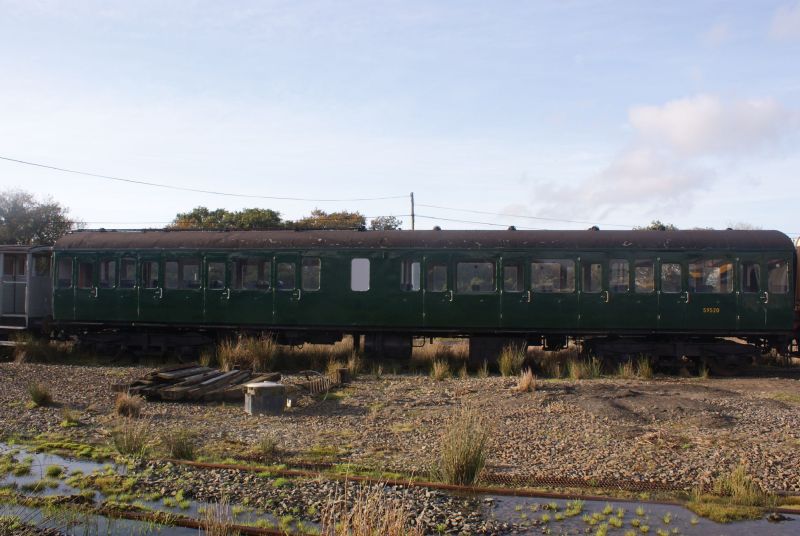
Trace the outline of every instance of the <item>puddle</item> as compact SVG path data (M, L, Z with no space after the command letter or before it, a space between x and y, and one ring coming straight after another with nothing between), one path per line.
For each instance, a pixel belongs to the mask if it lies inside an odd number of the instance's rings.
M679 506L648 504L620 501L583 501L581 512L576 514L575 501L491 496L480 496L484 515L506 523L513 523L519 528L513 533L527 535L547 533L545 528L549 528L552 535L576 535L595 534L602 525L607 524L608 534L622 535L632 530L639 536L644 534L658 536L692 535L715 536L751 536L755 534L772 536L797 535L800 530L800 516L788 516L789 520L778 523L772 523L766 520L744 521L727 524L720 524L697 516L687 509ZM612 518L622 520L621 526L615 527L609 523Z
M676 535L747 536L754 534L773 536L794 535L800 533L800 516L792 515L789 521L771 523L765 520L719 524L699 517L683 507L619 501L584 501L579 513L575 514L575 502L565 500L506 497L480 495L483 517L515 526L508 534L532 535L549 534L577 535L596 534L602 525L608 525L608 534L622 535L632 530L638 535L672 536ZM26 460L30 468L27 474L16 475L9 473L0 476L0 486L17 485L17 491L31 496L78 495L82 490L67 483L68 476L79 470L83 475L100 474L127 475L127 466L75 459L44 453L36 453L21 447L0 443L0 457L11 452L17 464ZM156 534L171 535L197 534L196 530L85 514L65 513L74 519L52 518L50 513L36 509L0 504L0 515L9 514L18 516L45 527L58 529L71 534ZM172 497L150 500L136 497L129 500L134 504L149 510L172 513L194 518L202 518L206 503L192 500L178 500ZM278 521L273 515L253 508L231 505L232 517L237 524L250 525L260 522L278 526ZM62 467L60 478L48 478L48 469L55 466ZM25 488L43 480L51 484L35 492ZM97 504L110 497L98 491L94 497ZM317 528L314 523L304 523L304 527ZM621 520L620 528L608 524ZM64 530L65 524L70 524L69 530Z

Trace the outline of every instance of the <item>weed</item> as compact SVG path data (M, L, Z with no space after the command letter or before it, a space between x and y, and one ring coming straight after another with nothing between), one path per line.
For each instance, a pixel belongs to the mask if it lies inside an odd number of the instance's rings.
M162 435L161 440L163 446L167 457L176 459L191 460L195 458L196 442L197 440L196 433L187 428L178 428Z
M63 407L61 411L62 420L60 424L61 428L69 428L78 426L80 424L78 411L77 412L66 407Z
M139 418L144 401L144 400L141 396L135 395L131 395L126 392L121 392L116 396L114 408L117 415L128 418Z
M487 452L488 433L483 415L477 408L465 406L455 412L446 423L444 433L441 439L441 449L437 472L440 479L450 484L469 485L475 483L484 466Z
M374 379L378 380L382 379L384 371L383 370L383 366L380 364L375 364L372 368L372 374L374 378Z
M647 356L643 355L639 357L637 364L637 376L641 379L645 379L645 380L653 378L653 369L650 360Z
M233 528L234 524L233 515L227 498L222 498L218 503L211 503L206 507L201 521L202 533L206 536L232 536L238 534Z
M148 445L149 430L146 422L139 422L128 419L124 419L111 433L112 444L120 454L137 458L144 457L147 451Z
M280 477L272 481L273 488L274 487L278 488L285 487L290 487L292 484L290 480L286 478Z
M517 390L520 392L530 392L536 390L536 378L529 367L522 372L520 374L517 385Z
M642 506L638 506L635 511L636 515L640 517L646 516L645 515L646 512Z
M442 381L451 377L451 372L450 367L448 362L444 360L437 360L432 363L431 371L430 374L433 379L437 381Z
M28 385L27 390L31 400L31 405L35 407L41 407L51 405L53 402L53 398L51 392L45 385L35 382Z
M461 379L468 379L469 377L469 373L466 364L463 364L459 370L458 371L458 377Z
M764 509L774 507L777 502L776 497L763 491L753 479L748 475L745 466L740 465L731 472L721 475L714 481L713 494L705 494L700 490L696 490L687 507L695 513L721 523L744 519L758 519L763 515Z
M62 475L64 470L62 466L56 465L49 465L45 471L45 475L50 478L60 478Z
M636 367L632 361L628 360L628 361L619 364L617 372L617 376L621 378L627 379L631 379L636 377Z
M700 366L698 370L698 377L703 380L707 380L708 379L710 374L710 370L706 363L704 361Z
M477 377L483 379L487 378L489 376L488 361L483 359L482 366L478 369L477 373Z
M257 338L253 337L240 337L236 340L223 340L217 345L216 352L217 361L224 372L239 368L245 368L257 371L268 371L275 365L279 351L279 346L271 336Z
M361 372L362 368L362 360L360 355L358 351L353 350L348 358L346 367L351 377L354 378Z
M521 371L526 358L527 344L510 344L503 348L498 359L498 364L501 375L505 377L514 376L518 375Z
M265 459L272 459L276 454L278 450L278 443L274 436L270 434L263 434L258 440L256 446L259 456Z

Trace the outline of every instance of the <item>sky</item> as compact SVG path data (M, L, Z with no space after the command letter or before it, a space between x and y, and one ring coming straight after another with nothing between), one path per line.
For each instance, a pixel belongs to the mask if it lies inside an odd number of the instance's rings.
M0 157L183 188L237 194L221 195L175 190L66 173L0 159L0 190L21 189L59 202L89 227L156 227L197 206L235 210L247 207L272 208L291 220L314 210L356 210L368 216L397 215L410 229L410 192L416 199L416 228L493 228L580 229L596 223L601 229L631 228L657 219L683 228L749 225L800 236L800 0L648 2L604 0L502 1L189 1L0 0Z

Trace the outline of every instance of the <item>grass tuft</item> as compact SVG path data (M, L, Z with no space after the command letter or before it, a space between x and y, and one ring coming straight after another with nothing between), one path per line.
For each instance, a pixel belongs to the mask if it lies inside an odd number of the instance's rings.
M257 440L256 448L259 456L267 460L274 458L278 451L278 442L272 434L264 434Z
M53 398L49 389L45 385L35 382L28 385L27 390L31 400L31 404L36 407L50 406L53 402Z
M643 355L639 357L637 364L637 376L641 379L648 380L653 378L653 368L649 358Z
M577 359L570 359L567 363L567 375L571 380L575 380L599 378L602 374L602 366L600 361L597 357L593 357L587 360Z
M522 372L520 374L517 385L517 390L520 392L530 392L536 390L536 378L531 369L527 368Z
M112 444L119 453L125 456L130 456L136 458L140 458L144 457L148 449L148 444L149 432L147 423L142 421L136 421L129 419L124 419L111 433Z
M187 460L193 460L196 455L196 448L197 436L195 432L187 428L177 428L179 429L169 431L161 436L161 442L166 454L168 458Z
M359 486L356 491L351 491L351 485L345 485L344 491L330 497L322 510L321 523L321 533L327 536L423 536L425 533L420 523L414 521L412 514L404 504L402 498L387 497L381 486L369 488Z
M503 348L498 359L498 364L501 375L507 377L518 375L521 371L526 358L527 344L510 344Z
M451 377L452 374L450 368L449 363L445 360L436 360L432 363L430 375L434 380L438 381L442 381Z
M464 406L453 414L446 424L441 440L441 448L436 475L439 479L451 484L470 485L476 482L485 464L488 446L488 431L482 414L476 407Z
M125 392L121 392L117 396L114 407L116 414L122 417L129 418L138 418L140 415L144 400L141 396L135 395L131 395Z
M210 503L204 510L201 522L202 534L206 536L234 536L239 534L234 529L234 517L228 499L223 497L218 503Z
M235 340L223 340L216 347L216 358L222 371L227 371L238 369L249 369L259 372L271 370L277 361L279 350L279 346L272 337L240 337Z
M763 516L765 509L775 507L777 500L775 496L766 492L747 474L747 470L743 465L739 465L733 471L721 475L715 480L712 493L706 494L699 490L695 491L691 500L687 505L690 510L697 514L717 522L724 523L746 519L758 519Z

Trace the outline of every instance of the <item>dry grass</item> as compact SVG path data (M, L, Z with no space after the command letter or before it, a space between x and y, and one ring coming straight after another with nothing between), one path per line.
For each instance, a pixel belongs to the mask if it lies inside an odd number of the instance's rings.
M363 364L360 353L356 350L352 350L348 358L346 367L350 374L351 378L355 378L362 370Z
M637 364L637 376L641 379L652 379L654 375L652 365L649 358L643 355L639 357Z
M257 372L268 371L272 369L276 361L280 346L270 337L241 337L235 340L224 340L217 345L216 352L216 358L222 371L229 371L235 369L250 369Z
M438 381L442 381L451 377L452 373L451 372L449 363L445 360L438 360L433 362L431 368L430 375L434 380Z
M141 396L135 395L131 395L125 392L117 394L114 407L116 414L123 417L134 418L138 418L141 414L141 410L143 406L144 400Z
M367 488L360 486L353 492L349 483L345 483L344 491L331 496L322 510L321 524L321 535L329 536L421 536L425 534L423 528L413 519L411 514L400 499L387 497L380 487Z
M626 379L632 379L636 377L636 367L633 362L629 360L623 363L620 363L618 367L617 374L618 377Z
M531 350L530 355L531 359L536 363L545 376L553 378L562 378L568 371L570 361L576 361L580 359L578 347L574 346L569 347L556 351L545 351L541 349L535 349Z
M209 503L206 507L201 522L201 534L208 536L234 536L239 534L234 529L234 518L233 513L227 498L223 497L218 503Z
M478 378L487 378L489 375L488 361L487 360L483 360L482 366L479 368L476 374Z
M278 451L278 442L274 436L270 434L264 434L257 440L256 449L259 456L263 459L269 460L275 457Z
M746 519L757 519L763 516L765 509L774 508L777 504L777 499L774 495L767 493L748 475L745 467L741 464L731 472L720 475L715 481L711 494L705 494L700 490L696 490L687 506L691 510L697 514L717 522L724 523Z
M28 393L31 400L31 404L35 407L41 407L51 405L53 402L53 398L51 392L46 385L36 382L35 382L28 385L27 388Z
M602 368L600 360L595 357L593 357L587 360L583 359L570 359L567 363L567 375L571 380L575 380L599 378L602 374Z
M488 429L482 413L476 407L464 406L453 413L446 424L440 443L441 450L436 475L439 479L451 484L470 485L476 482L484 466L487 455Z
M515 376L520 373L527 356L527 344L512 344L504 347L498 359L498 364L501 375L505 377Z
M518 392L530 392L536 390L536 378L531 369L528 368L521 372L518 379L517 388Z
M469 352L469 343L465 341L450 341L436 340L432 343L427 343L420 347L414 347L412 351L412 366L418 369L426 369L432 366L436 361L445 361L450 364L452 369L457 369L468 360Z
M175 459L190 460L194 460L196 452L197 434L193 431L187 428L178 428L162 434L161 438L161 442L167 457Z
M769 506L774 502L774 498L763 491L758 484L754 482L748 474L745 466L739 465L732 472L721 475L715 480L713 491L715 495L723 497L728 497L733 504L748 506L759 506L764 507Z
M124 419L112 430L111 435L112 444L121 455L137 458L144 457L148 450L150 433L147 422Z

